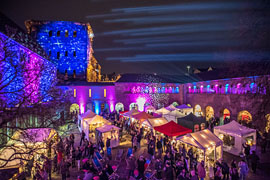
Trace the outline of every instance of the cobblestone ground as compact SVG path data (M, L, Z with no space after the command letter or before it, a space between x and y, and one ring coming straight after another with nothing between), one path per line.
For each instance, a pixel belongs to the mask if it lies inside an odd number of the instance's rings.
M127 174L125 158L126 154L128 148L131 147L130 137L126 135L123 137L128 140L122 143L119 147L112 149L112 160L110 161L111 165L117 165L118 167L117 174L121 177L119 178L124 180L127 179ZM257 152L261 160L259 167L256 174L252 173L251 169L251 167L247 177L247 180L269 180L270 178L270 152L268 149L267 153L263 154L260 153L260 147L258 147ZM84 177L84 173L83 171L79 171L75 168L70 168L70 178L66 178L69 180L76 180L78 176ZM147 158L146 141L143 140L141 148L134 153L134 156L137 157L143 154ZM230 154L225 152L224 151L223 157L226 162L230 163L232 159L235 159L237 162L241 160L241 158ZM75 136L75 146L79 145L80 136L79 132L77 128L73 128L75 129L70 129L70 133L74 132ZM125 150L124 151L123 155L120 161L116 160L116 156L117 152L121 149ZM53 173L52 178L54 180L61 180L61 176L59 174ZM149 168L153 170L153 163L152 163ZM205 180L209 180L208 176ZM66 134L67 136L70 134Z

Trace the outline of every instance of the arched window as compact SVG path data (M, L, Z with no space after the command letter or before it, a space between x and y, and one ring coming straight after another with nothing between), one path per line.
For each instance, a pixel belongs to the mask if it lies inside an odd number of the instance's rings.
M179 87L176 87L175 92L175 93L179 93Z
M77 37L77 31L73 31L73 37Z
M251 123L252 119L252 116L248 111L244 110L238 113L238 118L237 118L240 123L247 124Z
M57 31L57 37L61 36L60 35L60 31Z
M50 30L49 33L49 37L52 37L52 30Z
M68 30L65 30L65 37L68 37L69 33L68 34Z

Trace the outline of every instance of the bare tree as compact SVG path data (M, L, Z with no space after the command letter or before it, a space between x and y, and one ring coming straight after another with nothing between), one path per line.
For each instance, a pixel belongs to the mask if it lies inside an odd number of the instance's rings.
M8 36L0 33L0 116L0 136L2 140L0 146L0 152L1 156L0 161L0 168L5 167L9 162L17 160L17 159L29 161L34 154L41 152L41 148L46 149L51 145L51 139L44 139L45 146L40 147L36 141L35 138L39 136L38 131L35 131L36 134L29 134L29 129L32 128L38 129L49 128L56 128L65 123L65 115L64 113L69 106L69 98L71 92L63 90L56 86L57 81L56 74L56 68L52 63L38 55L38 54L15 41L13 37L26 38L22 37L15 32L13 34ZM2 154L8 149L11 153L7 158L2 158ZM14 132L20 132L21 135L16 138ZM19 144L19 147L18 147L14 144ZM4 141L3 140L9 140L9 142Z

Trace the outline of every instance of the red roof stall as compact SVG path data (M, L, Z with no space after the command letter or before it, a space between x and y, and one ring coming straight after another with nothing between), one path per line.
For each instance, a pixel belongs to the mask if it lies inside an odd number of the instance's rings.
M171 137L176 136L184 135L188 133L192 133L192 130L182 126L178 124L173 121L171 121L165 124L160 126L154 127L155 130L164 134Z

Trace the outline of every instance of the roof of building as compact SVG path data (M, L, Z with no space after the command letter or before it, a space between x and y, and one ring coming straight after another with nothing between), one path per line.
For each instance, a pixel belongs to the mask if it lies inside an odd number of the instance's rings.
M14 22L6 16L0 12L0 32L11 38L20 44L34 52L47 59L49 59L48 55L46 54L44 50L38 43L35 39L28 34L20 27Z
M114 86L114 83L112 82L90 82L78 80L79 81L74 80L72 81L64 81L57 84L57 86Z

